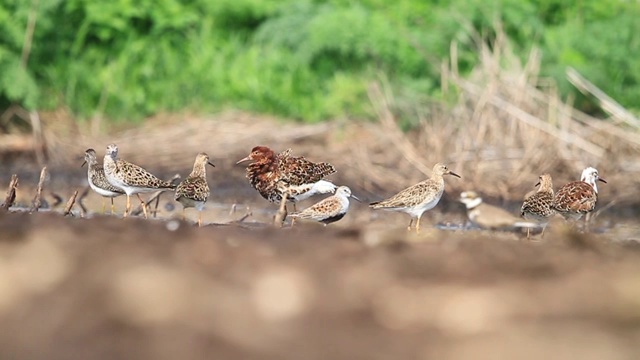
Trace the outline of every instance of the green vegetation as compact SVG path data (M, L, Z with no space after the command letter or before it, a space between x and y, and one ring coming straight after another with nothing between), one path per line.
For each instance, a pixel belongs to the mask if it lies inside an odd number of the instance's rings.
M0 5L0 110L15 102L28 108L45 109L66 106L82 118L99 113L113 119L137 119L156 112L186 109L208 111L230 107L312 121L338 117L373 118L366 87L373 80L383 79L408 101L417 103L439 97L440 63L449 56L451 42L455 40L459 47L459 69L463 75L475 65L479 37L490 42L499 22L524 60L533 45L541 47L544 56L542 73L557 79L564 94L573 91L564 80L566 66L574 67L619 102L633 110L640 95L640 6L637 1L486 0L347 0L123 0L105 1L83 0L4 0ZM28 36L29 18L36 20L32 38ZM24 51L25 38L33 44L28 52Z

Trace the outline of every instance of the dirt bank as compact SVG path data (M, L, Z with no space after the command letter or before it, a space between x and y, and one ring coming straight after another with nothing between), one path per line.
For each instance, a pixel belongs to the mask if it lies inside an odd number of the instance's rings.
M0 214L0 352L6 359L214 359L501 359L631 359L640 357L640 255L637 242L608 235L579 235L558 228L547 235L544 242L515 241L514 237L474 231L458 232L427 229L419 236L407 234L402 228L372 229L365 227L336 228L307 225L289 230L232 225L197 228L179 221L160 221L97 216L91 219L64 218L56 214Z

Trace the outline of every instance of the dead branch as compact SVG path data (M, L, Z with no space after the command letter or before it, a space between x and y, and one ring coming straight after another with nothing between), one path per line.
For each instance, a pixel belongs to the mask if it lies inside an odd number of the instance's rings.
M81 209L81 217L85 217L84 216L88 211L83 202L84 198L88 195L90 188L89 186L86 186L80 194L80 196L77 201L77 202Z
M54 202L52 203L51 207L54 208L59 205L63 202L63 198L58 194L53 192L50 192L50 195L54 198Z
M162 194L168 190L159 190L161 191L154 192L152 196L146 201L145 200L145 205L148 209L151 203L157 199L158 203L156 206L156 212L159 202L159 198ZM132 211L131 215L139 215L143 212L142 205L143 204L139 204L136 208L136 209ZM167 181L175 185L175 182L181 178L180 174L175 174L172 178Z
M78 194L78 190L75 190L72 196L68 200L63 213L64 216L71 214L71 210L74 204L75 204L76 198Z
M166 190L161 190L163 191L157 191L146 201L145 202L145 206L148 208L150 204L161 196L165 191ZM131 213L131 214L136 216L141 214L143 211L142 204L139 204Z
M571 144L599 158L603 156L605 152L602 148L580 137L557 128L554 126L529 113L505 100L493 94L489 99L489 103L526 124L546 133L560 140L565 143ZM483 93L477 86L463 79L454 79L454 82L465 91L475 96L479 96Z
M252 212L253 211L247 211L243 216L236 220L231 222L232 223L241 223L245 221L248 218L253 215Z
M640 146L640 138L633 132L620 128L609 122L602 121L578 110L566 104L561 104L560 106L556 106L560 116L565 116L580 123L606 133L612 136L619 138L630 145L636 147ZM560 102L557 98L552 97L532 85L526 87L527 94L539 102L548 107L551 101Z
M15 200L16 196L16 189L18 185L18 178L16 174L13 174L10 181L9 188L8 188L4 202L1 207L3 210L8 211L8 210L13 204Z
M611 98L595 85L582 76L578 71L570 67L566 70L568 80L582 92L584 93L593 95L598 101L601 108L615 118L637 129L640 128L640 120L636 118L633 114L628 111L621 105Z
M156 218L157 216L157 212L159 205L160 198L159 195L156 199L154 208L153 213L153 217Z
M37 212L41 205L41 198L44 182L46 178L47 172L47 168L45 167L47 166L43 167L41 171L37 189L36 194L32 203L32 207L30 211L31 212L37 211L35 212Z

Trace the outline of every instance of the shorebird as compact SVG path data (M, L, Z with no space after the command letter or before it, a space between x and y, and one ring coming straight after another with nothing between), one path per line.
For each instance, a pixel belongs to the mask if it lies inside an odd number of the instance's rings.
M597 181L607 183L604 179L600 178L597 170L591 166L583 170L580 181L570 182L559 189L555 195L553 202L553 208L567 220L578 220L584 215L593 211L596 204L598 191L597 188Z
M549 220L549 218L555 214L555 210L553 209L554 193L551 174L542 174L539 178L539 182L534 186L539 186L537 192L526 198L525 198L521 208L521 216L526 219L535 221L543 225L542 236L544 235L544 230ZM527 232L527 238L530 238L530 230L528 227Z
M483 229L494 230L512 230L516 228L524 228L537 227L536 224L524 221L513 214L499 207L485 203L480 195L474 191L465 191L460 194L459 201L465 205L468 218L474 224Z
M322 200L306 209L298 213L291 214L291 217L295 218L312 220L324 223L325 226L330 223L335 222L343 218L349 209L349 197L353 197L355 200L360 201L356 196L352 195L351 189L345 186L339 186L336 191L335 194Z
M185 219L185 210L189 207L194 207L199 212L198 217L198 225L201 226L202 222L202 212L205 203L210 194L210 190L206 178L206 166L207 164L215 167L215 165L209 161L209 156L205 153L202 152L197 155L193 165L193 169L189 176L182 181L176 188L175 193L175 200L179 202L183 205L183 209L182 218Z
M124 191L108 182L102 165L97 163L96 151L91 148L85 151L84 161L81 166L87 165L87 175L89 184L92 190L102 196L102 212L104 215L105 209L105 205L104 198L107 197L111 199L111 213L112 215L115 211L113 198L124 194Z
M271 149L265 146L257 146L252 149L250 154L235 164L239 164L245 161L253 161L247 166L246 176L250 181L251 186L259 192L261 196L271 202L280 203L280 213L284 213L283 220L286 215L286 207L285 200L293 202L295 212L295 203L308 198L315 194L328 193L334 193L337 186L323 178L336 172L334 166L326 162L314 163L304 158L291 156L291 149L286 150L281 153L277 154Z
M130 212L130 196L136 194L142 205L145 219L147 216L147 212L146 205L139 193L169 190L173 190L176 186L168 182L161 180L141 167L118 158L118 148L116 144L111 144L107 146L103 164L105 174L108 181L114 186L123 190L127 196L127 202L125 212L123 216L127 217Z
M435 207L439 201L444 191L444 175L451 175L460 178L460 176L448 169L445 165L438 163L433 168L431 178L414 185L403 190L389 198L378 202L371 203L370 206L374 209L379 209L404 212L409 214L411 218L408 228L409 231L415 218L416 221L416 233L418 233L420 228L420 219L423 213Z

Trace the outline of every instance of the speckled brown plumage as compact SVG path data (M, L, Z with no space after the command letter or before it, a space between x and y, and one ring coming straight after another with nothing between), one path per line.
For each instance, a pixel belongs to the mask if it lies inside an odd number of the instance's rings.
M560 189L556 195L554 202L554 208L561 214L567 218L573 218L578 219L585 214L594 210L597 200L597 194L590 185L581 181L575 181L567 184Z
M307 219L317 221L325 224L325 225L339 220L343 218L349 209L349 197L352 197L350 188L341 185L332 196L328 197L300 212L290 215L294 218Z
M238 163L249 160L254 161L247 166L246 175L253 187L266 199L272 202L279 202L286 191L290 194L289 201L299 201L307 198L316 193L335 192L336 186L322 179L336 172L334 166L325 162L314 163L302 157L295 157L290 154L292 150L288 149L277 155L273 150L265 146L257 146L252 149L250 155L237 162Z
M176 186L171 183L160 179L139 166L118 158L118 148L116 144L110 144L107 147L103 165L106 178L112 185L121 189L127 194L127 206L124 215L126 217L130 210L130 196L136 193L142 204L145 217L147 217L146 206L139 193L146 192L152 192L160 190L168 190L175 189Z
M545 222L556 212L553 208L554 194L551 174L544 174L539 177L538 189L537 192L525 199L521 208L521 216L528 220L533 220L539 222Z
M433 208L439 201L444 191L444 175L452 175L460 178L460 176L450 171L444 164L438 163L433 167L431 178L409 187L405 189L385 200L371 203L370 207L374 209L381 209L393 211L399 211L407 213L412 217L408 228L410 229L414 219L416 220L416 232L419 232L420 224L420 218L424 212Z
M216 166L209 161L209 156L205 153L198 153L194 162L193 169L189 176L184 179L176 188L174 199L183 205L183 217L185 208L194 207L199 211L198 225L202 224L201 212L210 194L210 190L206 178L206 165Z
M555 195L552 208L567 219L571 219L578 220L584 215L594 210L597 202L598 194L596 182L599 181L606 183L604 179L599 178L598 171L594 168L590 167L583 170L581 181L570 182L559 189Z

